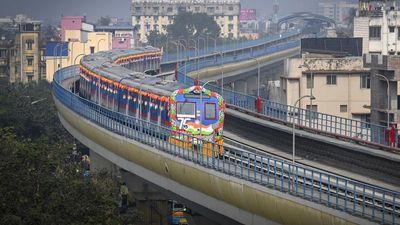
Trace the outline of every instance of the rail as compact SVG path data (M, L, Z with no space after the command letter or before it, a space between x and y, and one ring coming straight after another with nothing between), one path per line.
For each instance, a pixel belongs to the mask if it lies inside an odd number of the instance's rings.
M209 47L210 48L200 48L197 53L196 50L188 50L184 52L180 52L180 54L176 53L168 53L163 56L162 63L171 62L183 61L187 59L187 57L193 58L194 57L202 57L206 55L215 54L218 52L222 52L239 51L243 49L252 48L274 42L279 40L296 36L302 34L298 31L289 31L291 32L280 33L282 34L269 35L262 38L256 40L252 40L237 42L229 43L221 45Z
M275 102L265 99L260 99L262 106L260 110L256 110L256 104L257 96L248 95L230 90L224 89L223 97L228 105L240 110L243 109L255 114L283 122L291 123L295 122L300 127L304 129L341 138L372 145L386 149L390 149L388 141L386 137L387 127L377 124L341 117L300 108ZM223 63L232 63L242 61L250 58L274 53L297 47L299 46L299 41L293 41L269 47L265 49L260 49L251 53L242 54L235 56L224 57ZM215 60L199 60L199 63L191 62L178 68L177 75L178 81L189 86L193 85L194 79L184 75L190 72L209 67L221 66L221 57L216 57ZM208 88L213 91L217 92L221 94L221 88L214 85L209 85ZM396 129L396 146L399 146L399 129Z
M112 111L95 103L82 98L66 89L61 85L63 81L79 74L78 66L58 70L54 76L53 91L55 98L68 108L80 116L103 128L136 141L153 146L158 150L213 170L243 179L253 183L295 196L361 217L385 224L399 224L399 193L372 185L352 180L295 164L282 160L272 158L262 154L255 154L239 149L232 153L228 152L223 158L219 159L203 154L195 149L196 138L185 134L179 134L180 138L193 141L192 147L173 145L167 141L172 131L168 128L131 116ZM212 142L210 151L215 152L219 146Z

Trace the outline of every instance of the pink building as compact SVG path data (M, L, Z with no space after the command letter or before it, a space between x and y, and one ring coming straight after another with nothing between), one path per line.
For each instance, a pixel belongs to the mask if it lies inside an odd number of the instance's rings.
M80 30L82 29L82 25L86 20L87 19L83 16L63 16L61 20L61 40L65 40L65 30Z
M112 48L115 49L124 49L131 48L131 37L113 37L112 44Z

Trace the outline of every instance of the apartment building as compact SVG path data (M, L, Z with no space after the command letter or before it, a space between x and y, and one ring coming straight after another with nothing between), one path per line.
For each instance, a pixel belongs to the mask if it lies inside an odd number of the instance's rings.
M305 95L312 95L316 98L311 103L306 99L300 102L300 107L322 113L325 113L342 117L364 121L368 121L370 112L368 108L364 107L370 104L370 74L369 69L363 68L363 61L362 57L348 57L342 58L326 57L328 58L302 56L302 58L289 59L286 63L286 76L282 78L282 86L285 98L287 104L293 105L298 98Z
M131 10L132 20L132 26L136 26L138 29L139 40L143 42L146 40L146 35L151 31L156 30L164 34L167 32L167 26L173 23L174 16L178 15L179 12L206 13L207 15L212 16L221 29L221 37L230 38L237 38L239 33L240 0L178 0L174 1L166 0L132 0Z
M322 2L318 2L318 13L319 14L332 19L336 21L339 27L340 26L347 26L351 20L352 12L352 11L357 9L358 8L358 4L353 2L347 1L326 1Z

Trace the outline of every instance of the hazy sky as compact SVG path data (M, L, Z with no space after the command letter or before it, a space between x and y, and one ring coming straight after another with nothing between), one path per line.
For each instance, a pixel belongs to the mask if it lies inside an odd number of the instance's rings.
M95 22L100 16L104 15L115 16L121 18L129 18L130 12L130 4L131 0L0 0L1 5L0 10L0 17L9 16L13 16L16 14L26 14L34 18L47 22L58 22L61 15L86 15L89 22ZM307 11L315 11L318 0L279 0L280 6L280 16L286 15L292 12ZM272 13L272 4L273 0L241 0L242 8L256 8L258 16L261 17L270 16Z

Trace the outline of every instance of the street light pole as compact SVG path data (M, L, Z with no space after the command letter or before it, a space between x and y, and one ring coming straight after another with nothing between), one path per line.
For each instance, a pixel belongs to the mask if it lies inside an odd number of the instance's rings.
M260 96L260 90L259 92L260 87L259 89L260 85L260 64L259 59L255 57L253 57L249 58L257 61L258 68L257 79L257 96Z
M123 89L119 88L121 86L121 82L124 80L128 79L132 80L132 77L124 77L119 80L119 84L117 88L118 88L121 90ZM119 96L119 92L117 92L117 112L119 112L120 103Z
M221 95L223 98L224 91L223 86L224 88L224 53L222 52L217 52L217 54L219 54L221 58L221 64L220 62L221 72L221 76L222 74L221 80L222 84L221 85Z
M72 65L76 65L76 61L78 57L86 55L82 53L82 54L77 55L74 60L74 64ZM74 83L73 92L76 93L76 81L74 77L75 82L74 80Z
M292 163L293 167L295 163L295 123L295 112L297 103L300 102L301 99L306 98L315 99L315 97L311 95L306 95L299 98L295 101L292 114L293 114L292 131Z
M387 108L387 126L389 129L390 125L389 123L390 119L390 114L389 112L391 107L389 106L391 105L390 102L390 83L388 78L380 74L375 74L375 76L383 78L387 83L387 105L388 103Z

